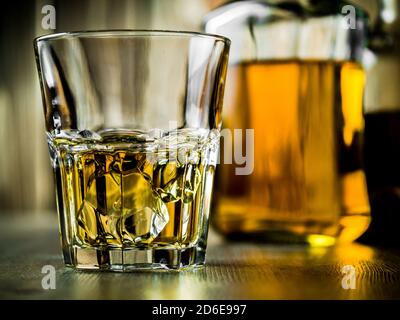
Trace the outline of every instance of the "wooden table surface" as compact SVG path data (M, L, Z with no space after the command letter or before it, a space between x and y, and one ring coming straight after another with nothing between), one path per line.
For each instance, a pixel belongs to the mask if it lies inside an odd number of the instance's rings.
M0 298L5 299L389 299L400 299L400 251L378 249L358 244L354 244L332 248L309 248L301 246L277 246L246 243L227 243L212 232L210 236L206 267L197 270L178 272L136 272L132 273L84 272L63 267L57 228L57 220L55 215L38 213L9 216L0 213ZM56 290L43 290L41 283L44 276L41 272L43 265L53 265L56 269ZM353 265L356 271L356 288L352 290L343 290L342 284L343 275L340 270L346 265Z

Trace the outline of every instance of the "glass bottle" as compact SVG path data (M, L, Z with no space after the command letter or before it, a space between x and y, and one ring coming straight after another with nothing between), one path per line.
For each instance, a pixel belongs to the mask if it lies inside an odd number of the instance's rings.
M247 238L274 242L307 243L313 246L328 246L340 242L349 242L357 238L367 229L370 222L370 209L362 156L364 122L363 113L363 97L365 74L362 64L365 52L367 23L365 11L341 1L235 1L219 7L206 16L204 26L206 32L221 34L231 39L232 43L224 102L221 154L214 199L213 224L218 231L229 238Z

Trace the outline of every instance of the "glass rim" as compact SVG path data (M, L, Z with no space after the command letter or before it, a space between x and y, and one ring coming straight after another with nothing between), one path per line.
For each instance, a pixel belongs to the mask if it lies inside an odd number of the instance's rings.
M38 43L42 41L55 40L66 40L80 38L106 38L115 36L135 38L133 37L163 37L168 36L173 37L194 37L207 38L222 41L228 45L231 43L230 39L221 35L191 31L169 30L136 29L111 29L109 30L96 30L74 31L62 32L44 35L39 36L34 38L34 43Z

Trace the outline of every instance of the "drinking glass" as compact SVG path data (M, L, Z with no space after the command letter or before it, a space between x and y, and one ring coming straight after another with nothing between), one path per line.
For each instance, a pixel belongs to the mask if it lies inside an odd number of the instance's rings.
M120 31L94 31L61 33L35 38L34 45L43 101L46 129L51 162L54 170L59 224L65 265L81 269L95 269L119 271L142 269L179 269L204 264L208 227L208 221L214 174L218 153L222 103L230 40L224 37L190 32L124 30Z

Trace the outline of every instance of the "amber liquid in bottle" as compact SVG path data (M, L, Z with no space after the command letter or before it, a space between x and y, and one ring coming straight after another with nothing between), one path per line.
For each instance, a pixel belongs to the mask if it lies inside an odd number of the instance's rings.
M365 175L363 170L362 153L364 122L362 108L365 74L362 68L354 62L279 60L244 63L229 68L224 107L224 127L231 129L254 129L254 171L249 175L235 175L236 164L224 164L223 158L217 169L217 181L214 211L214 226L222 233L230 237L246 236L286 242L304 242L318 246L351 241L360 236L368 227L370 220L370 210ZM249 142L234 141L234 146L240 143L244 144ZM221 151L225 147L221 140Z

